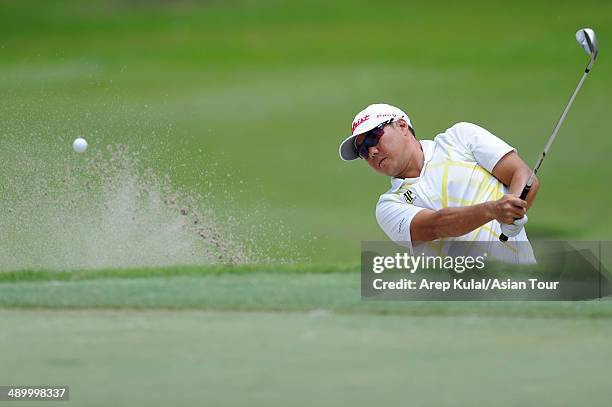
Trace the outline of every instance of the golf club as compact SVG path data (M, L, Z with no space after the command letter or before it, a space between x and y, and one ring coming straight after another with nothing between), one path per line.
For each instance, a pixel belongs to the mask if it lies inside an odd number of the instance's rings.
M537 173L546 155L556 136L558 131L566 116L576 96L592 67L598 54L598 48L595 33L591 28L582 28L576 32L576 39L580 46L589 54L590 58L589 62L580 80L563 111L561 116L555 126L553 131L546 144L520 196L521 199L525 200L531 188ZM508 237L502 233L500 236L500 241L507 241Z

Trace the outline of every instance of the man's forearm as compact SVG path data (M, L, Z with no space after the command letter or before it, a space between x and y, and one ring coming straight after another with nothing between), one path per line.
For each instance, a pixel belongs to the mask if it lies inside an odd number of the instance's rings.
M497 200L469 206L444 208L436 211L425 209L418 212L411 222L410 231L412 241L429 241L442 238L462 236L469 233L492 220L496 220L500 223L510 224L515 220L523 217L526 210L526 202L513 195L508 194Z
M518 196L521 194L531 174L531 169L521 169L517 170L513 173L509 187L509 193ZM539 188L539 182L537 178L534 181L525 201L527 202L527 210L531 206L534 200L536 195Z
M509 188L509 193L519 197L531 174L531 170L518 155L516 152L512 151L499 160L492 170L492 174L501 182ZM526 198L527 208L530 207L534 200L539 187L539 183L536 177Z
M436 238L451 237L458 237L466 234L489 222L494 219L490 201L484 203L461 207L451 207L442 209L435 212L433 222Z

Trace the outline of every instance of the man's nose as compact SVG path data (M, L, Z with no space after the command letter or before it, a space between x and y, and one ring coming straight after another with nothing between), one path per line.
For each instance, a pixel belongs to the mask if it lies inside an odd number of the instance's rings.
M379 152L377 148L377 146L373 146L369 148L368 153L368 157L372 158L373 157Z

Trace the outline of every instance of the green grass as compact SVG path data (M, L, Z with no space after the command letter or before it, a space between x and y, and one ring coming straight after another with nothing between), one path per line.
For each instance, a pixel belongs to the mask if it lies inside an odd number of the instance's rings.
M153 406L224 405L247 406L293 405L297 406L330 405L370 406L374 404L405 404L423 406L504 406L533 405L544 406L609 406L609 340L612 330L609 321L594 320L486 318L473 316L428 318L416 316L339 315L322 312L300 313L169 311L46 311L0 310L4 328L0 337L0 382L5 383L53 383L69 385L71 401L66 405L93 406Z
M493 316L523 318L612 318L612 302L605 300L566 302L513 302L467 301L457 302L435 301L369 301L361 299L359 271L357 267L344 266L264 266L205 267L112 270L99 270L76 272L31 271L0 274L0 307L32 309L88 309L92 308L131 309L189 309L239 311L267 311L300 312L320 310L344 314L387 314L429 316Z
M612 71L604 46L612 36L610 3L592 1L578 4L550 2L476 2L468 4L384 1L376 7L386 12L371 12L369 3L359 1L282 3L277 1L191 2L77 2L7 1L0 6L5 22L0 29L0 89L8 102L1 108L2 136L40 143L68 143L78 133L100 144L123 142L135 148L146 147L143 161L161 173L170 173L175 183L198 192L209 192L201 176L202 169L216 168L214 196L231 195L230 205L238 214L259 210L267 224L284 223L297 250L316 263L355 261L361 240L384 239L372 213L378 195L386 190L389 182L359 163L344 164L337 158L337 143L345 136L354 113L369 103L382 100L399 105L411 114L419 137L428 139L458 121L475 121L514 144L528 163L534 162L587 60L572 38L576 29L587 24L595 27L603 50L540 174L542 190L530 214L529 233L534 236L594 239L610 238L610 219L603 215L612 204L612 196L603 186L606 181L605 169L611 145L607 132Z
M570 406L587 402L591 407L608 405L607 379L612 302L372 302L360 300L360 277L356 267L265 266L108 270L74 272L28 271L0 274L0 319L4 325L0 337L0 382L10 384L69 384L71 403L78 406L185 405L199 404L264 406L277 405L371 405L375 403L401 404L409 401L411 405L510 406L534 403L545 406Z

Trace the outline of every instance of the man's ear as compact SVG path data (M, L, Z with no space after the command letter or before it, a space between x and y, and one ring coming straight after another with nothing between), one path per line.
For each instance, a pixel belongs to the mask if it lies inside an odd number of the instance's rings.
M414 130L404 119L401 119L397 121L397 123L402 129L406 129L407 133L407 135L411 135L415 138L416 138L416 134Z
M408 126L409 129L413 136L416 138L416 134L414 130L411 126Z
M402 131L406 133L406 135L412 135L410 134L412 130L412 129L404 119L400 119L396 122Z

